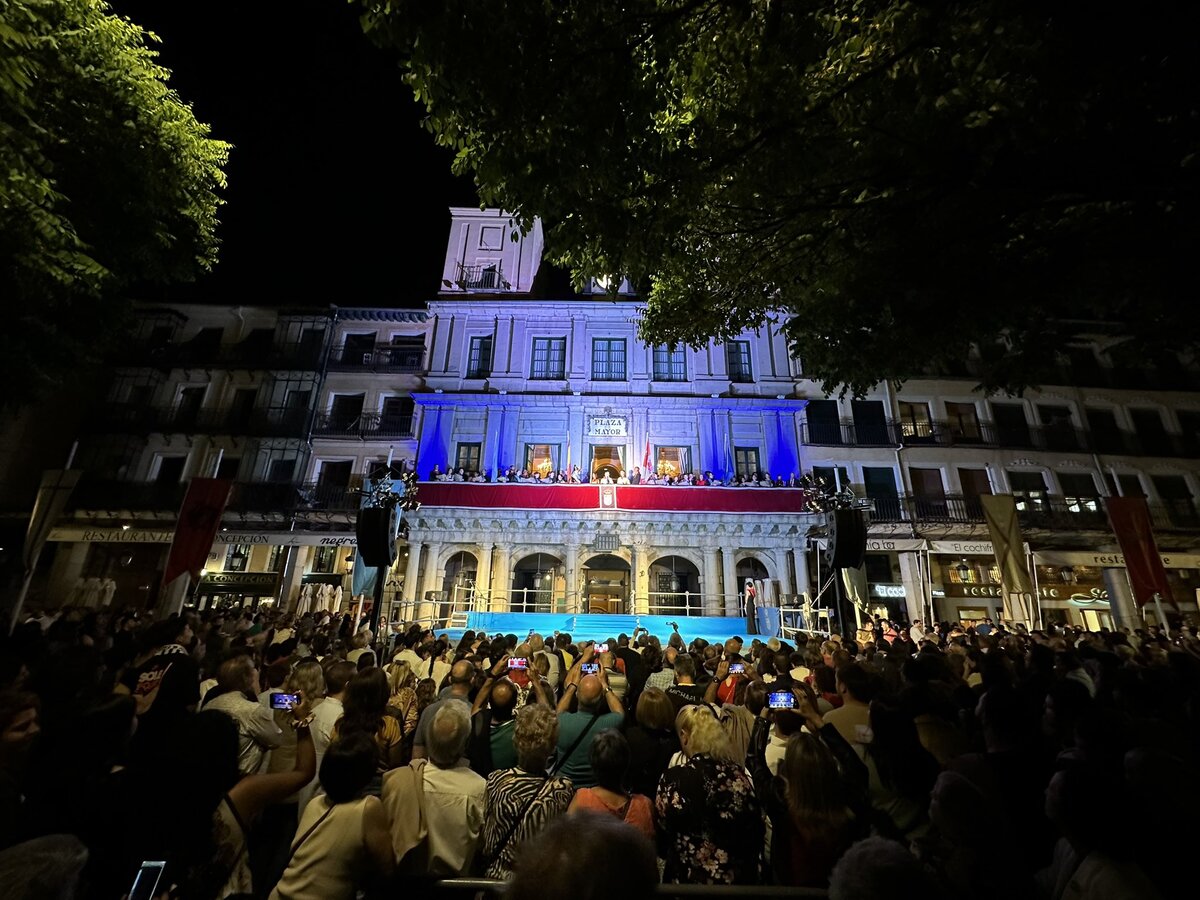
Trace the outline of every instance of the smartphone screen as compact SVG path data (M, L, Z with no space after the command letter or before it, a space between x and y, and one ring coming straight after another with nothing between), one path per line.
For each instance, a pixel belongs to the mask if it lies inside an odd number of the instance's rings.
M597 653L607 653L609 648L607 643L596 644L595 651Z
M165 866L165 861L144 861L139 869L129 893L129 900L153 900Z
M745 672L745 667L744 663L731 663L729 667L729 674L741 674Z
M582 663L582 672L585 674L597 674L600 669L599 663Z
M280 693L271 694L270 701L270 705L272 709L281 710L290 710L297 706L300 699L298 694Z
M768 707L774 709L791 709L796 707L796 699L794 694L790 691L773 691L768 694Z
M528 662L527 658L510 658L508 665L509 670L526 670L528 667Z

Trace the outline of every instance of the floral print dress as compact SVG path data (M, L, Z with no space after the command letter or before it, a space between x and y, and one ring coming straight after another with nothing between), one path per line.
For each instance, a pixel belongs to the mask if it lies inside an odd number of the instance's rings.
M655 824L659 839L660 854L665 860L664 881L671 883L750 884L759 883L759 865L764 843L762 817L752 781L743 766L697 753L682 765L667 769L659 782L655 803Z

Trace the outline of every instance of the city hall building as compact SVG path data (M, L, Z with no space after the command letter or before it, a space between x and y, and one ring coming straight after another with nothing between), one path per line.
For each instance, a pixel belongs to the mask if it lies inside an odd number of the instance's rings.
M1098 325L1088 340L1061 349L1061 382L1018 397L980 395L966 360L962 372L883 386L862 398L827 396L794 357L777 323L698 349L645 344L638 336L640 300L629 291L576 293L561 274L542 264L539 227L513 241L508 217L496 210L455 209L439 294L412 298L413 309L146 307L103 406L81 430L75 466L85 472L54 532L37 587L45 600L153 606L186 480L195 474L226 477L235 484L206 572L189 599L198 606L296 604L304 594L340 592L347 607L355 552L354 523L363 479L416 467L422 507L407 517L407 537L386 583L385 602L400 614L446 619L467 610L736 616L749 579L783 606L830 595L821 553L825 519L809 511L800 488L622 484L621 475L709 473L720 483L760 473L785 482L810 472L870 502L866 565L842 585L862 606L900 619L1000 617L1000 581L978 498L991 492L1015 495L1043 618L1097 627L1111 624L1113 602L1128 602L1129 583L1102 505L1105 495L1146 496L1176 603L1193 611L1200 582L1200 371L1178 359L1158 359L1137 370L1115 368L1104 352L1120 337ZM541 473L579 469L587 484L496 483L510 469ZM430 480L461 470L464 480Z

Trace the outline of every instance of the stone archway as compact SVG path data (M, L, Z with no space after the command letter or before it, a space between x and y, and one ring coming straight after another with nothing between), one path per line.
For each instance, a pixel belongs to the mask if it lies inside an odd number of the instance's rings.
M633 575L630 564L623 554L601 553L590 557L580 565L583 585L582 594L582 607L585 612L626 613L630 611L630 598L632 593Z
M565 610L565 572L563 560L556 555L543 551L526 552L514 560L511 569L511 579L509 597L509 611L514 612L548 612Z
M650 614L655 615L701 615L700 567L685 555L667 553L656 558L648 567Z
M443 599L443 619L448 618L444 608L448 605L452 610L459 611L474 608L474 597L477 585L478 567L478 559L474 550L457 549L450 552L444 561L438 564L442 571L441 589Z

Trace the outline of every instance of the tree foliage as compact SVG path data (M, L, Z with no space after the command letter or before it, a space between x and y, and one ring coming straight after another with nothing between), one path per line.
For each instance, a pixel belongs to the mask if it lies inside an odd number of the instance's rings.
M112 15L103 0L0 0L0 293L7 316L0 337L0 402L13 406L95 356L127 308L125 289L132 283L182 281L213 265L217 255L216 220L229 145L209 137L209 130L167 84L170 72L156 64L148 33L126 19Z
M857 391L931 369L957 370L972 353L985 386L1019 388L1044 378L1083 320L1124 323L1123 352L1134 356L1196 350L1200 314L1192 300L1190 247L1196 245L1200 33L1197 4L1152 1L1136 6L1005 0L626 0L619 2L361 0L366 33L397 51L437 141L456 150L455 170L474 174L482 203L543 220L548 253L580 278L621 273L646 288L645 338L693 344L731 336L780 312L791 314L788 334L811 374Z

